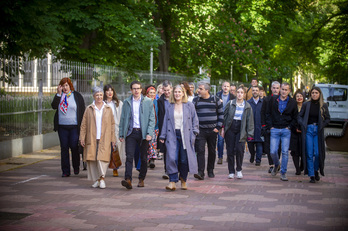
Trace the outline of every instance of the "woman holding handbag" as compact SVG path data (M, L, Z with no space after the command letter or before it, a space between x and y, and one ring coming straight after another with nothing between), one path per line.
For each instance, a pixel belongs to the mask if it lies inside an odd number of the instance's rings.
M118 153L119 157L123 156L125 152L125 143L119 141L119 124L122 110L123 102L120 100L118 98L115 90L111 84L106 84L103 89L104 91L104 97L103 99L105 103L111 107L113 114L113 115L115 122L115 128L116 144L118 151ZM115 161L117 161L113 158L113 154L111 152L111 159L109 167L113 169L113 174L114 178L119 176L118 171L118 167L120 166L115 166ZM114 151L113 149L112 152Z

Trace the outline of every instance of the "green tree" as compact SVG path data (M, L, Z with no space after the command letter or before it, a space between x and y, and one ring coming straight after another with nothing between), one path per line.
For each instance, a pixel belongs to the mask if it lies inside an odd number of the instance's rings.
M27 0L1 1L1 14L4 20L1 20L1 52L10 55L22 55L26 53L34 57L44 56L49 50L59 58L101 64L107 64L125 68L129 70L140 69L148 69L150 52L151 47L156 48L162 42L153 24L150 12L154 9L154 5L144 0L137 1L117 0L72 0L68 1L58 0L47 1Z

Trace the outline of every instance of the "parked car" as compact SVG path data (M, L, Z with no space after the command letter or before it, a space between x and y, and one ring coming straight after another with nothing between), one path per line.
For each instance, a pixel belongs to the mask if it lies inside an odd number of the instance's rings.
M348 121L348 99L347 95L348 91L348 85L328 84L315 84L315 86L319 87L323 93L324 100L328 105L329 110L331 119L331 122L335 122L342 123L342 124L347 121Z

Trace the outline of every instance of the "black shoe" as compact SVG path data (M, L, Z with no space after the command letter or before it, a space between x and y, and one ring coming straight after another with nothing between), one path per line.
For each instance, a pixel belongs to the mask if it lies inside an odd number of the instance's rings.
M317 170L315 173L315 179L316 181L320 181L320 179L319 172Z
M79 169L75 170L74 169L74 174L77 175L79 174Z
M152 169L155 168L154 160L152 158L149 163L149 167Z
M208 172L208 177L210 178L214 178L215 176L213 172Z
M194 177L200 180L204 180L204 175L200 173L196 173L198 174L194 174Z
M254 154L253 156L252 154L250 158L250 163L253 163L255 158Z
M280 165L276 166L272 169L271 175L273 176L276 176L280 169Z
M69 177L71 175L67 174L62 174L62 177Z
M309 183L315 183L315 177L311 176L313 177L310 177L310 179Z
M87 170L87 163L85 162L83 162L83 171Z
M260 166L261 163L260 162L256 162L255 165L256 166Z
M296 170L295 176L296 175L301 175L301 171L300 170Z
M272 166L271 165L268 171L268 173L271 173L274 167Z
M169 179L169 177L166 173L162 175L162 179Z

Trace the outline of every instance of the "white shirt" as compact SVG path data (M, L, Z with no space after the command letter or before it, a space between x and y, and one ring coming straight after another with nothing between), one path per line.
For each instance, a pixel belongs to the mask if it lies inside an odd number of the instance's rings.
M134 100L134 97L132 97L133 111L133 128L140 128L140 108L141 96L138 100Z
M95 104L95 101L93 101L93 104L95 108L96 118L96 131L97 129L96 139L100 139L101 136L102 122L103 109L104 109L105 102L103 102L103 105L101 109L99 110Z
M181 129L183 124L183 111L180 111L180 113L176 110L174 110L174 115L175 129Z
M257 98L257 101L254 97L253 99L254 103L257 104L259 102L260 98Z

